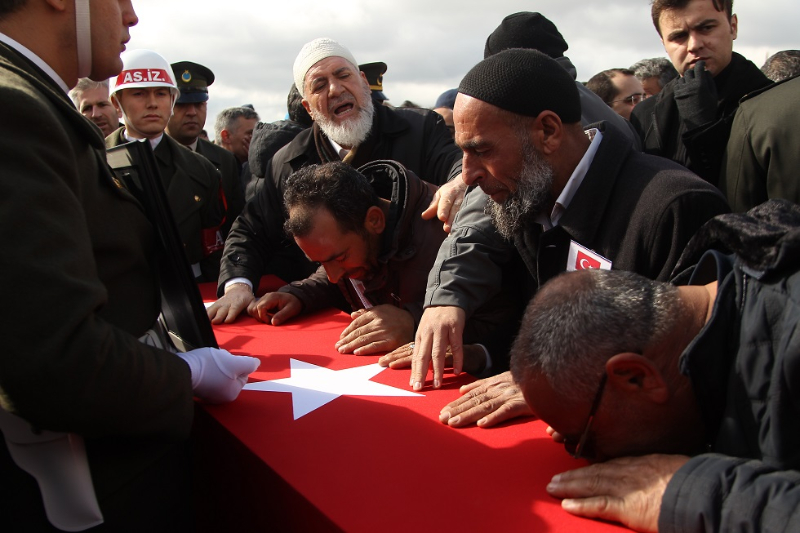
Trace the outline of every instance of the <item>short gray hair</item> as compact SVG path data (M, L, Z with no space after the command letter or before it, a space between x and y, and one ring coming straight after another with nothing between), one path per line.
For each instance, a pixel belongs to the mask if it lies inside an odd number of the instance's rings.
M216 144L221 145L222 141L221 136L221 132L223 129L230 130L234 129L234 125L239 118L260 120L258 113L249 107L233 107L222 110L216 117L214 129Z
M762 71L766 77L775 82L797 76L800 72L800 50L785 50L776 53L769 57L761 68Z
M662 88L673 79L678 77L678 73L674 66L668 58L662 57L646 59L638 61L629 68L640 81L653 77L657 77L659 85Z
M531 375L543 375L553 389L569 396L578 395L588 398L596 387L607 360L617 353L630 352L642 354L662 339L675 325L681 304L677 288L667 283L653 281L631 272L611 270L585 270L562 274L545 284L529 304L511 351L511 369L515 381L521 384Z
M109 89L109 81L106 80L98 82L87 78L80 78L75 86L69 92L69 96L76 107L79 107L79 101L82 94L85 90L99 89L104 88L108 93Z

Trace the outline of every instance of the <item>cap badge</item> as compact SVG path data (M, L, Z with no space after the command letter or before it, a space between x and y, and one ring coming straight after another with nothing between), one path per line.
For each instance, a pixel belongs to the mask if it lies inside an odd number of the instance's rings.
M185 70L181 76L181 80L185 83L189 83L192 79L191 72L190 74L189 70Z

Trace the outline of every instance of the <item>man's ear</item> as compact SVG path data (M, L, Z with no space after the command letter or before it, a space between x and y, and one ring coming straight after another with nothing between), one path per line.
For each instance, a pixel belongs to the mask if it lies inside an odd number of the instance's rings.
M221 142L228 143L230 142L230 131L224 128L220 131L220 136Z
M365 219L364 224L365 229L371 234L378 235L382 234L385 228L386 223L384 211L378 206L373 206L368 209Z
M736 40L738 35L738 18L736 14L732 14L730 22L731 27L732 39L732 40Z
M552 111L546 110L538 115L534 122L535 135L538 140L538 146L534 145L544 154L549 155L557 151L562 141L564 130L560 117Z
M67 1L69 0L45 0L45 2L57 11L65 11L67 6Z
M642 395L654 403L663 403L667 401L670 395L668 386L660 371L651 360L639 354L626 352L617 354L610 358L606 364L606 370L608 377L608 385L616 388L625 393Z
M119 119L121 119L123 115L121 104L119 100L120 91L116 93L111 95L109 99L116 110Z
M304 98L300 101L302 105L308 113L313 117L312 110L310 105L308 101Z

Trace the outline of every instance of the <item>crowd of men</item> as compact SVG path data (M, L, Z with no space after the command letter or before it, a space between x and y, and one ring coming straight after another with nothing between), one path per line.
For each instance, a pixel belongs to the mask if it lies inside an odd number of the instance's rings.
M336 306L353 318L334 347L342 354L380 355L380 364L409 373L410 388L441 387L448 368L480 377L440 412L440 421L456 428L474 423L487 429L515 417L539 417L568 452L594 464L555 476L547 488L568 513L619 522L639 531L800 530L800 435L797 385L800 247L799 158L790 128L800 109L797 51L776 53L761 69L732 50L739 23L730 0L652 0L652 22L668 56L599 72L582 84L556 25L541 13L511 13L486 39L484 57L430 109L389 106L381 89L386 63L360 64L344 43L317 38L301 47L292 67L287 120L264 124L251 105L225 109L213 123L213 143L203 138L213 71L195 61L168 62L157 50L124 50L138 19L130 0L55 2L0 0L0 158L4 163L4 225L11 252L1 265L4 278L13 282L4 329L8 350L0 360L0 523L22 525L20 531L192 531L188 442L194 396L211 403L233 400L259 361L212 347L179 353L163 327L153 224L125 182L110 173L103 150L132 142L148 142L195 282L216 282L218 300L206 310L212 324L233 323L243 312L274 328L303 313ZM258 293L262 276L274 273L287 283L275 292Z

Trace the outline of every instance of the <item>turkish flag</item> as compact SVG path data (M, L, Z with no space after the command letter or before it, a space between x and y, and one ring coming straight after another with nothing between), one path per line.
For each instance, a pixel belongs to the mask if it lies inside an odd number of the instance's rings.
M553 475L587 464L572 458L545 433L546 424L528 417L491 429L449 427L437 421L440 408L459 396L458 388L472 380L466 373L458 377L448 374L441 389L424 388L419 395L340 395L297 417L296 392L242 391L237 401L223 405L198 405L195 433L197 469L198 531L346 531L350 532L449 531L603 532L621 529L612 524L572 516L561 509L559 501L547 495L545 487ZM277 328L242 316L234 323L214 327L220 345L234 353L258 356L262 364L251 377L251 385L268 385L272 388L288 387L300 372L320 367L329 374L359 373L377 362L378 356L360 357L336 352L333 345L350 320L347 314L331 310L297 318ZM381 394L392 388L409 394L409 371L387 369L368 379ZM332 380L323 380L318 386L323 389Z
M592 269L600 269L601 265L600 261L588 255L582 251L578 250L576 260L574 267L575 270Z

